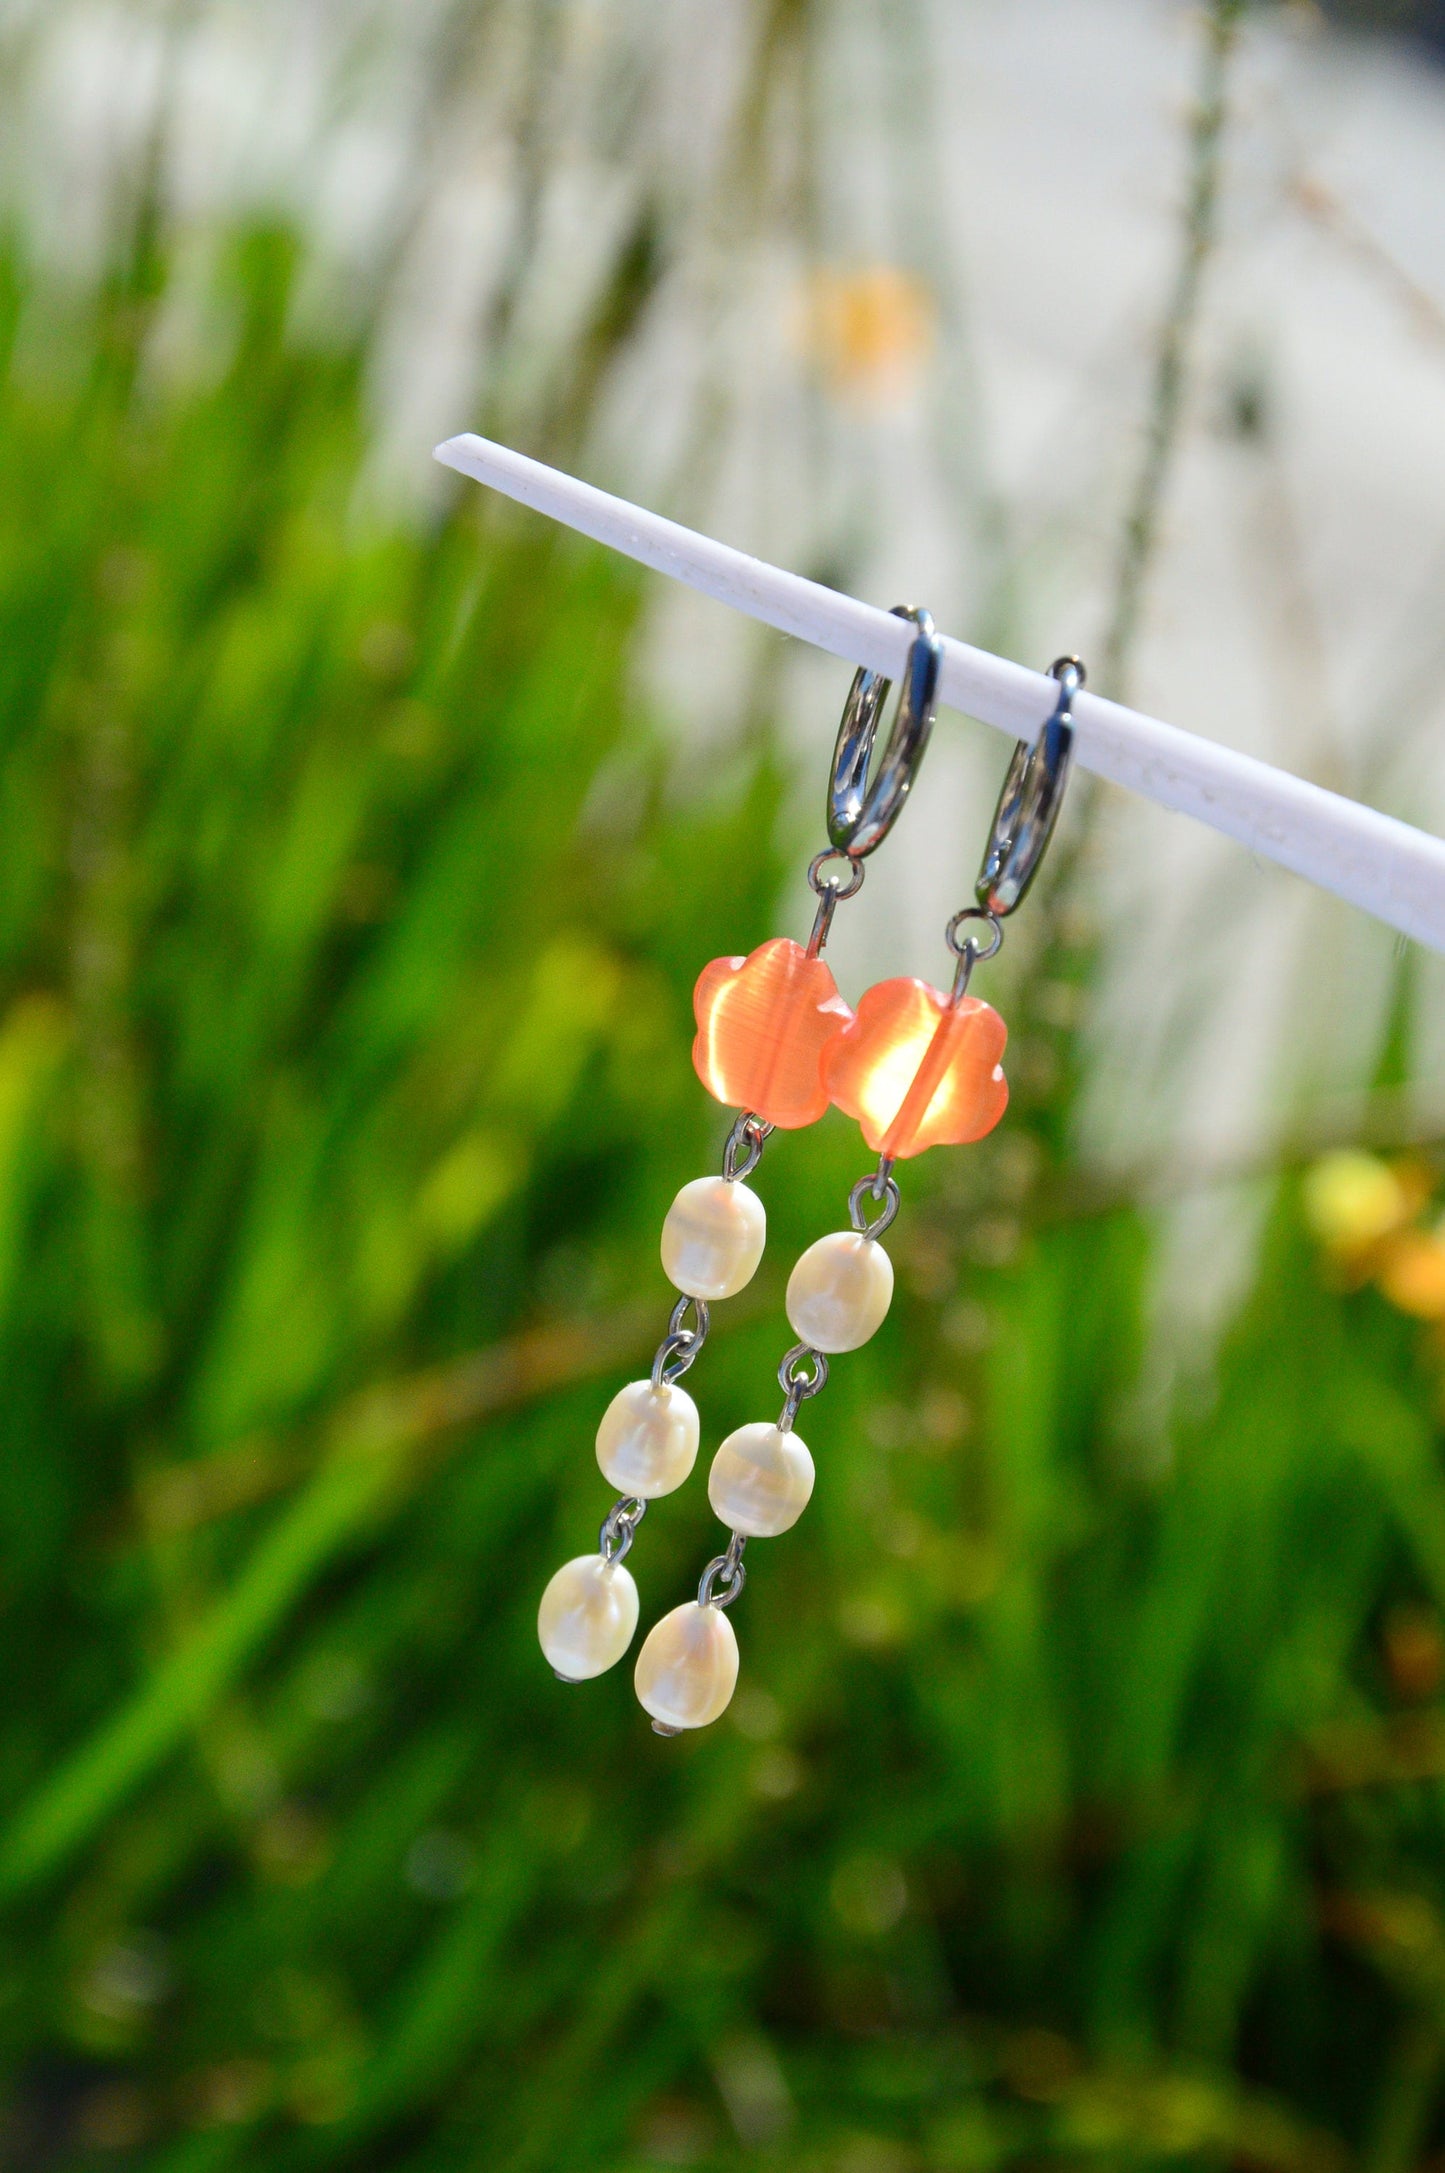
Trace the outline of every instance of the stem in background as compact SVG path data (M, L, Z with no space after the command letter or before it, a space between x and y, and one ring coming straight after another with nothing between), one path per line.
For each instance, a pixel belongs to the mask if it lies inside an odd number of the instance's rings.
M1364 2156L1365 2173L1406 2173L1420 2162L1437 2099L1445 2047L1441 2033L1441 2017L1433 2006L1428 2011L1411 2015L1404 2024L1388 2066L1375 2116L1374 2129Z
M1095 691L1118 700L1128 700L1128 681L1147 581L1158 544L1160 513L1182 415L1203 269L1214 242L1230 60L1237 28L1247 0L1208 0L1200 85L1189 128L1188 182L1182 221L1181 244L1169 302L1158 335L1141 464L1129 504L1113 586L1113 602L1097 668L1090 658L1090 685ZM1087 978L1097 937L1089 902L1089 875L1099 835L1092 817L1095 780L1079 776L1073 787L1073 820L1053 846L1039 904L1032 916L1038 956L1060 961L1072 953L1074 979Z
M1115 584L1113 612L1104 645L1098 689L1116 700L1127 700L1128 678L1147 580L1157 544L1161 505L1178 437L1203 270L1214 242L1223 135L1227 116L1229 62L1245 0L1209 0L1199 95L1190 126L1189 174L1180 253L1170 303L1159 333L1143 457L1126 520Z

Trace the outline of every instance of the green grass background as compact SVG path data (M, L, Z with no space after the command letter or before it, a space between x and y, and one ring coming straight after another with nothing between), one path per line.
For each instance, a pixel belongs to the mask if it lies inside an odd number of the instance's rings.
M8 248L0 284L0 1979L4 2164L208 2169L769 2167L886 2173L1040 2164L1402 2173L1430 2155L1445 2029L1444 1713L1384 1663L1383 1629L1406 1608L1426 1646L1445 1588L1438 1354L1375 1293L1330 1286L1282 1177L1255 1275L1204 1388L1161 1386L1149 1338L1150 1218L1073 1167L1069 1144L1091 963L1057 890L1008 997L1014 1103L990 1142L910 1168L893 1317L806 1412L820 1483L806 1519L748 1566L739 1697L714 1731L667 1744L648 1732L624 1668L583 1690L556 1684L535 1647L535 1603L552 1566L589 1546L609 1497L591 1452L601 1406L647 1359L667 1317L656 1230L675 1187L715 1164L726 1123L690 1071L690 985L701 964L779 930L777 891L804 851L766 711L742 721L730 767L707 796L681 778L630 688L640 584L624 566L467 492L429 524L383 518L364 490L366 341L321 347L288 330L297 248L277 230L241 235L215 277L221 361L193 376L150 359L169 267L146 230L98 296L63 295ZM868 1164L854 1128L835 1116L765 1158L769 1260L750 1297L722 1310L695 1382L709 1436L775 1409L783 1274ZM651 1513L633 1554L647 1621L685 1596L719 1537L698 1481ZM625 284L578 347L577 407L628 321Z

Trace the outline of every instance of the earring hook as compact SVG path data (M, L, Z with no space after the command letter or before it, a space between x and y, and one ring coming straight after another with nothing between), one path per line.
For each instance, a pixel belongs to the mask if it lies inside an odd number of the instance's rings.
M909 651L893 727L870 787L867 775L880 715L892 681L866 668L855 673L839 727L830 781L827 826L832 849L858 861L878 847L896 820L923 759L934 722L937 686L943 651L930 614L924 608L897 606L894 614L912 620L918 631Z
M979 905L988 916L1003 917L1015 911L1036 874L1056 823L1072 763L1074 729L1071 704L1075 695L1085 685L1085 667L1077 657L1058 658L1049 670L1060 687L1055 706L1034 743L1019 740L1009 763L974 891Z

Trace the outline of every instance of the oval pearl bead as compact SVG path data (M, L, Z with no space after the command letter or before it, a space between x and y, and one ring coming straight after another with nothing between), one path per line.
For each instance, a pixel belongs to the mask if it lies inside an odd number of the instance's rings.
M888 1312L894 1288L894 1272L890 1259L877 1240L849 1231L830 1234L813 1243L798 1260L788 1282L785 1304L790 1325L804 1343L828 1355L858 1349L875 1333Z
M597 1460L605 1478L621 1492L647 1501L670 1493L687 1479L695 1463L699 1442L699 1415L693 1399L682 1388L668 1383L655 1388L650 1379L631 1383L614 1397L603 1416L597 1437Z
M559 1675L579 1682L601 1674L622 1658L634 1634L639 1614L639 1598L634 1579L620 1562L608 1562L600 1553L575 1557L556 1572L543 1593L538 1615L538 1638L545 1657Z
M721 1609L693 1601L683 1604L660 1619L649 1633L639 1653L634 1678L638 1700L653 1719L672 1729L691 1729L708 1725L724 1711L733 1694L740 1665L735 1632Z
M777 1537L795 1524L812 1495L815 1477L814 1461L804 1443L792 1431L785 1432L773 1423L763 1422L743 1426L724 1439L713 1460L708 1483L709 1501L722 1523L750 1537Z
M750 1281L762 1257L766 1236L766 1213L761 1199L742 1181L707 1176L685 1185L675 1198L664 1223L661 1245L662 1262L669 1280L683 1293L711 1301L732 1296Z

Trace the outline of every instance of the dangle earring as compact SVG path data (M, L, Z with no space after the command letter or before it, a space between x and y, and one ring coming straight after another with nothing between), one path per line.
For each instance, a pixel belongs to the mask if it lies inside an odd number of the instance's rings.
M837 906L862 887L865 858L884 840L902 809L931 735L942 650L926 610L899 606L916 627L888 746L869 781L870 761L890 681L866 669L855 674L840 724L830 781L827 848L811 862L807 877L818 902L808 943L772 938L748 956L715 960L703 971L695 991L694 1067L712 1095L739 1112L725 1147L721 1175L693 1180L680 1190L664 1222L660 1251L666 1275L680 1293L648 1378L625 1386L606 1409L597 1436L597 1458L605 1478L623 1490L602 1524L597 1552L573 1558L553 1575L539 1603L538 1634L543 1653L560 1679L574 1683L604 1673L624 1655L636 1630L640 1598L624 1562L649 1503L683 1485L695 1462L699 1440L698 1408L678 1382L699 1356L710 1326L709 1305L744 1289L759 1265L767 1235L764 1204L747 1184L774 1129L801 1129L823 1115L829 1099L822 1072L824 1054L852 1017L822 956ZM741 1586L740 1561L728 1597Z
M893 1166L935 1144L976 1142L999 1122L1009 1097L1001 1063L1007 1031L997 1012L968 992L974 968L1001 948L1005 919L1022 900L1038 868L1056 822L1072 760L1072 699L1086 678L1081 662L1069 656L1051 667L1060 692L1035 744L1020 741L1009 764L975 889L976 903L952 916L945 937L957 963L947 996L913 977L873 986L821 1050L820 1085L827 1098L858 1121L879 1165L852 1186L848 1230L822 1237L805 1251L790 1274L784 1307L798 1339L778 1368L785 1401L777 1422L747 1424L722 1441L709 1474L709 1500L731 1535L725 1552L706 1565L696 1598L660 1619L641 1646L635 1670L636 1691L658 1734L671 1735L714 1721L730 1702L740 1665L736 1637L725 1614L745 1582L743 1555L747 1539L780 1535L798 1520L814 1489L814 1460L793 1429L798 1408L826 1385L829 1357L860 1347L875 1333L889 1310L894 1282L892 1264L878 1241L899 1212L901 1197ZM961 930L974 921L989 927L986 943Z

